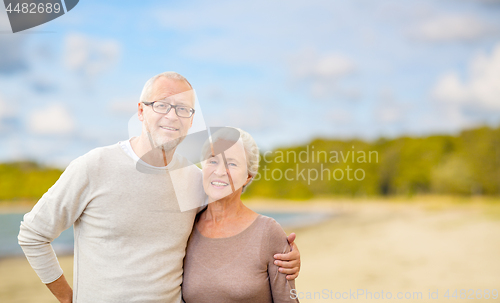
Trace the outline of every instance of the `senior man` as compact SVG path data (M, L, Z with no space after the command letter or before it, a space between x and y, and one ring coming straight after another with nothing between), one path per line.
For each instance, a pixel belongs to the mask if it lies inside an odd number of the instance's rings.
M202 197L203 192L201 171L194 165L189 166L186 159L175 153L176 148L186 135L193 122L194 108L194 93L190 84L183 76L173 72L166 72L153 77L145 84L138 107L138 116L142 124L141 136L112 145L95 149L71 162L59 179L24 217L18 239L29 262L38 275L60 302L95 303L133 302L150 303L181 302L182 267L188 238L191 232L197 209L181 210L173 183L190 191L190 197ZM75 243L73 291L67 282L50 243L71 225L74 225ZM300 256L296 247L293 243L291 253L276 256L284 274L289 274L288 278L293 279L299 274ZM174 175L168 172L184 166L183 180L172 180ZM294 235L289 236L289 242L293 242Z

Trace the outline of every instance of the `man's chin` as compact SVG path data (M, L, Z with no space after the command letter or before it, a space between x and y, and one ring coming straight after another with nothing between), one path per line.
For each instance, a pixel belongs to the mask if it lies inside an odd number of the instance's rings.
M158 148L160 148L166 151L169 151L175 149L182 141L184 137L180 137L180 138L164 140L160 141L156 141L155 147Z

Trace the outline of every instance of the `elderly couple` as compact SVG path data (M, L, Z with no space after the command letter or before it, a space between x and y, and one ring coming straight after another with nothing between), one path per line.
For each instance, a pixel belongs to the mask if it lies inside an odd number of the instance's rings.
M193 165L187 165L187 159L175 152L192 125L195 99L191 85L183 76L173 72L166 72L153 77L145 84L138 107L138 116L142 124L142 135L114 145L95 149L71 162L59 179L24 217L18 239L29 262L41 279L60 302L102 303L230 302L297 302L289 296L300 267L300 256L292 233L288 238L277 222L270 218L253 212L242 203L240 197L242 192L256 174L258 167L258 149L250 134L237 129L226 128L214 133L201 149L202 170ZM73 290L67 282L50 243L73 224L75 243ZM184 208L178 197L191 198L186 203L200 207Z

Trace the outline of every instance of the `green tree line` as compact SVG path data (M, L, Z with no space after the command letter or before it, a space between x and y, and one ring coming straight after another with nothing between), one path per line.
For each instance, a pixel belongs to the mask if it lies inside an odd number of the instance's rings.
M274 150L261 154L259 175L247 191L247 196L256 196L295 199L303 199L318 196L338 195L349 196L372 196L429 194L474 195L500 195L500 128L482 127L464 131L457 135L436 135L425 137L401 137L393 139L382 139L372 142L356 140L342 141L338 140L316 139L305 145Z
M403 137L392 139L380 139L376 141L315 139L305 145L278 149L261 154L259 174L244 194L248 197L263 197L297 199L305 199L320 196L342 195L347 196L368 196L434 194L469 195L500 195L500 128L482 127L464 131L457 135L436 135L425 137ZM58 169L45 167L33 162L0 163L0 200L39 199L55 182L63 171Z
M13 162L11 163L4 163L0 164L0 200L38 200L57 180L63 171L55 168L49 168L41 166L34 162Z

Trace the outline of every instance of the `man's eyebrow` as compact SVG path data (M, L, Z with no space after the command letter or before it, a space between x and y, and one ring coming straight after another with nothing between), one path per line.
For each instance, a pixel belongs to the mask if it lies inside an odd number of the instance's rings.
M192 106L189 101L190 100L179 100L175 99L165 98L166 99L162 99L162 101L165 101L170 104L175 105L180 105L189 107L193 107Z
M167 98L163 98L156 101L161 101L169 103L183 104L184 106L185 102L186 101L177 99L170 97L165 97Z

